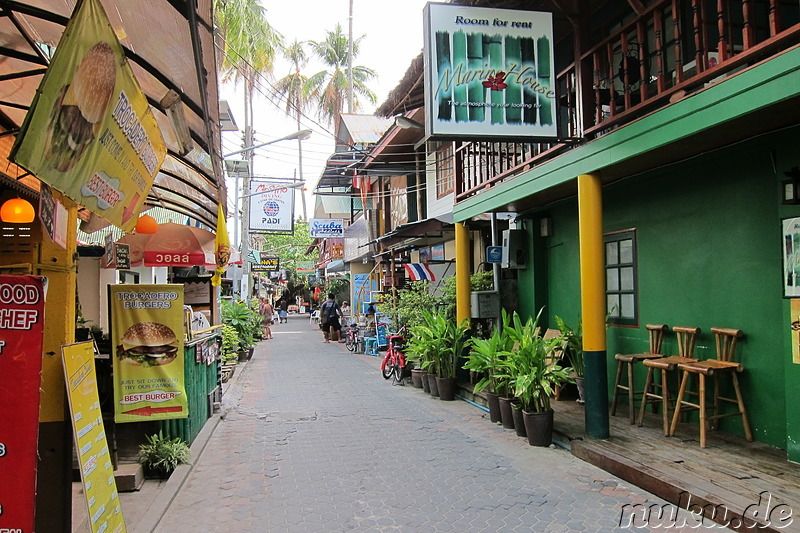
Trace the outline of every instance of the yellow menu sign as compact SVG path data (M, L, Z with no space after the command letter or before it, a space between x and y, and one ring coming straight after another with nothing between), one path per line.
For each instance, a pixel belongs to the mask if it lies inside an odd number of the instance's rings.
M73 431L90 524L92 532L127 533L121 509L100 408L94 362L93 342L83 342L62 347L62 352Z
M156 121L132 71L99 0L83 0L70 19L11 152L10 159L90 211L127 231L131 230L166 154L166 149Z

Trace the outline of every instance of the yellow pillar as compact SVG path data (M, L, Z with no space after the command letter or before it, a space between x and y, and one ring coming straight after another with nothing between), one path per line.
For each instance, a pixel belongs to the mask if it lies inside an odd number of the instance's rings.
M578 180L578 192L581 292L581 304L585 374L585 432L591 438L603 439L609 437L607 365L606 360L606 334L605 325L606 305L603 228L602 217L602 184L599 175L579 175Z
M465 320L469 320L471 313L471 306L470 299L471 295L470 272L470 256L469 235L467 227L462 223L455 223L455 241L456 251L455 263L456 285L456 315L457 323L461 323Z

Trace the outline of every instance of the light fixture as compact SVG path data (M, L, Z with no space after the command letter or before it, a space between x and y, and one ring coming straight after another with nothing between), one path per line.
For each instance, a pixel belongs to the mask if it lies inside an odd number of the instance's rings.
M552 230L553 232L552 223L552 218L548 217L540 218L539 225L539 235L542 237L547 237L552 236Z
M395 119L395 125L402 129L424 129L425 125L414 120L404 116L396 116Z
M158 224L156 220L150 215L144 214L139 217L137 221L135 226L135 230L137 234L155 234L158 228Z
M789 171L784 173L789 179L782 181L782 203L786 205L791 205L800 204L800 168L796 167L792 167Z
M313 132L309 129L304 129L285 136L283 137L248 147L223 155L223 158L227 158L231 156L259 148L282 141L295 139L300 140L306 140L311 137Z
M0 220L7 223L24 224L33 222L35 215L35 211L33 205L25 199L19 198L12 198L3 203L2 207L0 207Z

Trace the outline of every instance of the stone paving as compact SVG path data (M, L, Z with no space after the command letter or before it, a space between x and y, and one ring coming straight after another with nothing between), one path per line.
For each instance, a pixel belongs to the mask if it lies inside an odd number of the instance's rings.
M666 503L578 459L563 449L530 447L525 440L489 421L486 412L464 401L442 402L409 385L393 386L378 374L379 358L349 353L342 344L323 344L321 335L305 318L295 317L273 329L275 339L261 342L234 385L229 388L224 403L225 414L201 456L193 459L194 469L155 531L166 533L185 531L267 532L415 531L492 532L604 532L618 530L625 505ZM640 522L629 531L682 531L676 527L661 529Z

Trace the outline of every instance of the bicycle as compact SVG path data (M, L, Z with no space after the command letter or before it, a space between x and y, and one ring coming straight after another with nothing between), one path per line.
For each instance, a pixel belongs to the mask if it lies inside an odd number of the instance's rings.
M388 348L381 364L381 371L383 376L387 381L391 376L393 379L393 384L398 384L403 385L403 381L406 362L404 352L405 339L402 333L405 329L405 326L396 333L387 336Z
M359 333L358 324L352 323L348 325L345 338L345 345L348 350L352 352L355 352L358 345L358 337Z

